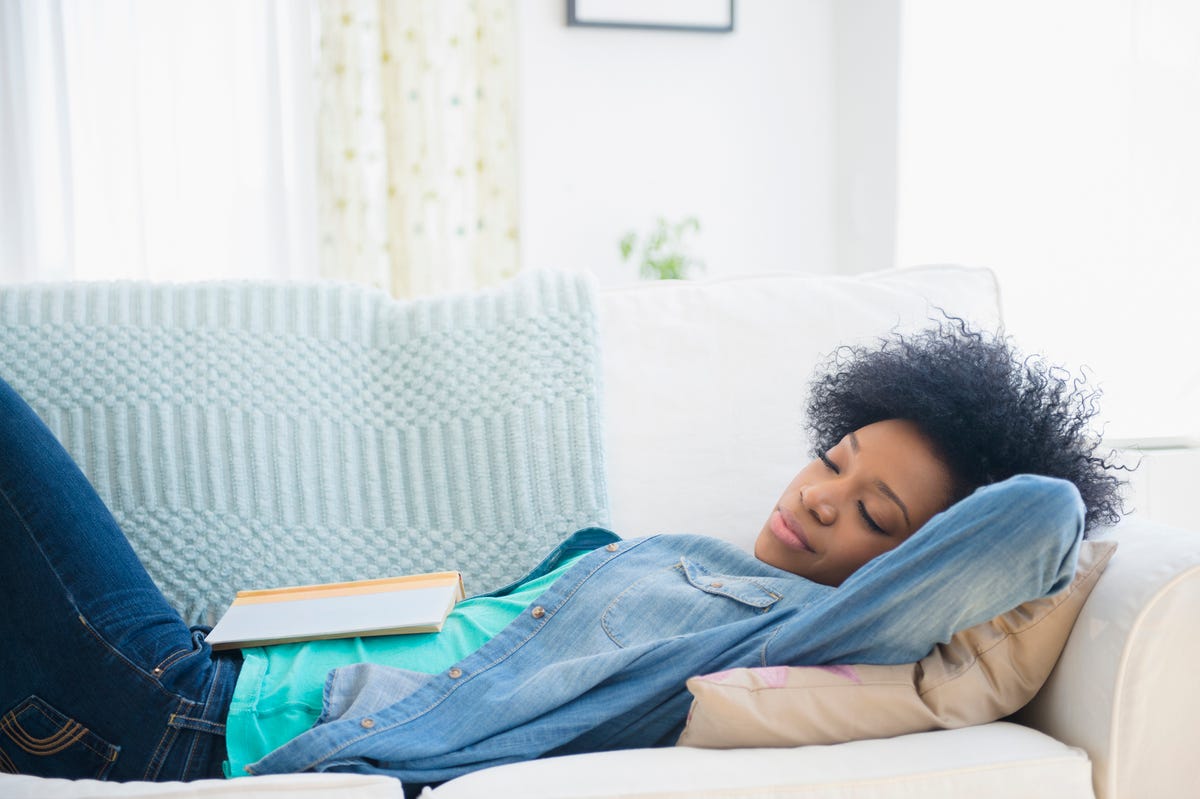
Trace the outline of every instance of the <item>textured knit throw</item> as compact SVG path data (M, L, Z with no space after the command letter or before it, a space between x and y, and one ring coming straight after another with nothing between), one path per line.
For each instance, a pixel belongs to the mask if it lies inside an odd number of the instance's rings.
M529 272L495 289L423 300L397 301L374 289L335 283L49 284L0 288L0 373L44 419L92 482L159 586L190 623L212 623L239 589L358 579L449 569L462 569L469 593L487 590L516 579L570 531L608 521L600 420L596 297L589 279L568 273Z

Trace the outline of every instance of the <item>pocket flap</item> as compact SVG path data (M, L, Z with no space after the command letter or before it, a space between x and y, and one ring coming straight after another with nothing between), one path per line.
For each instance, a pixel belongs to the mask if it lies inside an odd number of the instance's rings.
M709 594L724 596L753 607L768 608L780 599L780 595L749 578L716 574L709 571L700 565L685 558L681 558L681 564L687 580L692 586Z

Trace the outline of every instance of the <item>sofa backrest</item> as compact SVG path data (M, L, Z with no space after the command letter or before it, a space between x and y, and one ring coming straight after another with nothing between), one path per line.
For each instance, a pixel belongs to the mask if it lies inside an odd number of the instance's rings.
M911 330L943 318L937 308L994 330L1001 320L997 283L990 270L955 266L932 266L849 276L791 274L688 282L649 283L601 291L600 315L603 346L606 444L613 529L627 538L665 531L714 535L749 549L784 487L812 455L802 424L807 384L817 364L840 345L865 343L895 330Z

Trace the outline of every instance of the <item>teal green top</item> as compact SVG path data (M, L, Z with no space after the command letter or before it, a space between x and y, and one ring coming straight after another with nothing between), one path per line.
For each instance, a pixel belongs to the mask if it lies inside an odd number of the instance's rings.
M461 601L449 615L440 633L395 635L316 641L243 649L244 662L236 684L227 721L226 743L228 759L224 765L226 777L245 775L245 767L312 727L321 712L324 682L330 670L343 666L366 662L430 674L440 672L477 650L518 616L584 552L545 575L522 583L502 597L475 597Z

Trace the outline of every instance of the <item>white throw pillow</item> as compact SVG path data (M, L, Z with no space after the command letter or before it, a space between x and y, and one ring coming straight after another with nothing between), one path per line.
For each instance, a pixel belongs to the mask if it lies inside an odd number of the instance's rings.
M913 330L941 318L937 306L993 331L1000 323L996 277L987 269L937 266L846 276L793 274L696 281L664 281L602 291L600 304L604 378L606 444L613 529L625 538L663 532L702 534L723 538L748 550L786 484L811 456L802 423L807 386L816 365L840 345L869 342L896 329Z

